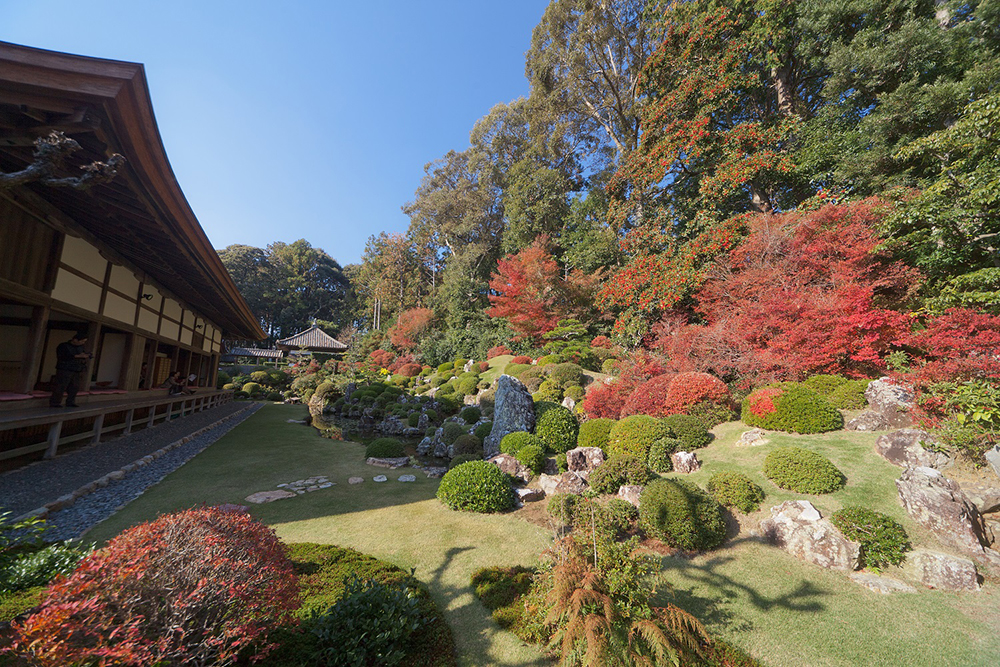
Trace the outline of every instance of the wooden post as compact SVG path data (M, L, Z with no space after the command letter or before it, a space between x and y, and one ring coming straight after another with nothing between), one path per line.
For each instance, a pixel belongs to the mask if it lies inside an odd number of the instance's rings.
M101 412L95 419L93 431L93 436L91 440L91 444L96 444L100 442L102 433L105 414Z
M37 306L32 309L32 316L28 336L26 353L24 358L18 391L22 393L30 393L33 389L41 366L46 332L50 311L48 306Z
M100 350L97 347L100 341L100 336L102 329L100 323L90 322L88 330L88 345L91 356L87 363L86 369L84 373L84 381L80 389L82 391L89 391L91 387L95 364L100 354Z
M154 425L156 410L157 406L154 404L150 406L148 417L148 421L147 428L152 428Z
M133 408L128 410L124 427L123 434L127 435L131 432L134 415L135 409Z
M44 456L45 459L51 459L55 457L59 444L63 421L58 421L50 426L47 439L49 444Z

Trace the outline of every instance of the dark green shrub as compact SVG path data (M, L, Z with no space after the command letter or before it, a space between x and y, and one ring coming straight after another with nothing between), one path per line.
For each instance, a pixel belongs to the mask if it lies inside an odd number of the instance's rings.
M449 422L443 426L443 429L441 437L442 442L447 445L453 445L459 437L468 433L468 429L464 426L453 422Z
M471 425L477 422L481 417L481 412L479 408L474 406L470 406L465 408L461 411L460 416L467 424Z
M418 427L420 417L420 413L413 412L407 416L407 423L408 427L414 428Z
M675 438L683 442L682 451L691 451L705 446L712 440L712 436L702 422L696 417L683 414L667 415L662 420L670 429Z
M743 401L741 418L748 425L770 430L778 430L805 434L825 432L842 428L843 420L842 414L824 398L815 392L795 383L784 383L755 390Z
M516 457L517 453L525 446L537 446L544 451L544 443L536 436L523 431L511 433L503 437L500 444L500 452L512 455Z
M827 374L813 375L800 383L804 387L813 391L825 397L829 397L836 389L848 381L848 379L839 375Z
M765 497L764 491L748 477L743 473L731 471L725 471L714 474L710 479L707 486L709 491L721 505L728 507L734 507L747 514L757 511Z
M467 378L462 378L456 381L455 385L456 393L467 395L471 395L476 393L478 388L478 379L475 377L465 377Z
M576 447L579 425L575 417L569 409L557 405L544 410L539 416L536 411L536 422L535 433L542 441L547 450L554 453L564 453Z
M473 434L481 440L485 441L486 437L491 433L493 422L485 422L476 427Z
M839 409L844 410L857 410L866 408L868 404L864 395L865 391L872 380L868 379L861 380L850 380L837 387L828 397L830 404Z
M571 494L555 494L549 498L546 507L548 514L565 525L572 525L575 515L575 507L582 500L579 496Z
M437 431L436 427L431 426L426 429L425 434L426 437L430 437L432 438L436 435L436 431Z
M635 456L644 462L648 459L650 448L653 442L664 437L671 437L674 431L664 422L648 415L631 415L615 423L611 429L606 452L612 455L621 455L625 454Z
M458 371L462 370L467 363L469 359L459 358L454 361L453 368Z
M437 396L436 394L435 399L442 413L449 415L456 413L461 406L460 402L456 399L455 395L449 395Z
M574 363L559 363L548 369L548 376L564 388L573 385L582 385L584 376L582 367Z
M435 422L439 420L439 415L434 409L428 409L424 411L428 418L431 422Z
M447 382L439 387L435 395L436 398L452 395L456 393L455 385L451 382Z
M455 455L468 455L475 456L481 459L483 455L483 448L482 441L474 435L470 434L463 434L456 439L453 445L453 450Z
M861 544L860 557L860 564L865 567L882 568L892 565L898 566L904 561L906 552L911 548L907 534L900 524L888 516L870 509L856 506L842 509L833 513L830 520L847 538Z
M550 380L546 380L541 382L537 390L531 395L535 401L540 401L561 402L563 398L563 391L557 382Z
M344 594L339 601L325 612L311 617L308 622L312 632L319 640L318 658L327 666L377 665L399 665L407 658L408 639L432 620L423 616L418 592L414 589L354 577L346 583Z
M585 391L581 385L568 385L564 390L564 397L567 397L578 403L584 399L585 395Z
M448 471L442 478L436 496L450 508L456 510L488 513L505 511L513 505L514 500L509 477L494 464L484 461L471 461L458 466Z
M504 370L504 374L520 379L519 375L526 370L533 367L529 364L517 364L511 363L506 366Z
M438 373L444 374L453 370L454 368L454 362L446 362L439 365L437 369Z
M233 395L235 399L247 399L251 396L243 391L235 391ZM304 397L308 402L308 397L304 396ZM311 390L309 390L309 394L311 397Z
M613 455L590 473L589 481L591 488L599 493L615 494L622 485L645 485L654 475L645 462L637 457L629 455Z
M519 449L516 455L516 459L531 470L535 474L541 473L544 468L545 462L545 455L544 450L536 445L528 445Z
M586 421L580 425L577 441L577 446L582 447L597 447L607 452L609 436L612 428L616 422L612 419L604 418L595 418Z
M779 487L800 493L815 494L823 494L835 491L842 487L845 481L844 475L837 469L831 461L816 452L796 447L784 447L773 450L766 456L763 469L765 475Z
M283 395L279 392L274 391L267 393L266 397L265 397L267 401L272 402L279 402L283 400Z
M530 366L521 371L517 377L531 393L538 391L545 377L544 370L539 366Z
M397 458L405 456L404 445L396 439L387 437L374 440L367 445L365 452L366 458Z
M685 480L675 479L660 479L647 484L640 497L640 525L648 534L677 548L689 550L707 550L717 546L725 540L725 526L720 505L717 501L695 485Z
M727 405L719 405L710 401L700 401L692 406L688 411L689 415L699 420L704 428L707 430L712 428L719 424L725 423L736 420L738 415L732 408Z
M629 502L621 498L611 498L606 504L604 515L605 521L610 531L619 535L626 533L630 530L639 517L639 509Z
M474 461L482 461L484 457L471 454L462 454L456 456L449 461L449 469L455 468L462 464Z
M436 376L431 377L429 384L432 387L439 387L447 382L448 378L443 377L439 375L434 375Z
M647 462L649 467L656 472L663 473L673 471L673 466L671 456L675 451L684 451L684 443L676 438L662 438L652 443Z
M554 458L559 472L562 473L568 471L568 458L566 453L557 453Z

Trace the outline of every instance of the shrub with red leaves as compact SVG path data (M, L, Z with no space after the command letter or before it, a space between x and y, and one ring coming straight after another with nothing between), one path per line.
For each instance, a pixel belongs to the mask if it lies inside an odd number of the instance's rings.
M782 389L778 387L765 387L752 392L747 398L749 410L754 416L762 418L767 415L772 414L777 411L773 401L782 395Z
M638 387L649 379L664 374L664 369L658 360L640 352L631 358L623 361L620 374L611 384L601 384L588 390L583 402L583 407L590 418L605 418L618 419L628 399Z
M14 639L10 651L34 665L60 667L71 664L154 666L164 664L231 665L242 652L253 652L259 658L272 648L265 643L267 630L288 619L299 603L296 579L284 548L272 530L245 514L205 508L164 515L153 521L131 528L82 561L71 576L58 578L48 589L40 609L24 621L12 624Z
M922 383L945 381L961 381L1000 377L1000 316L991 315L969 309L953 308L926 323L926 327L910 334L902 341L915 361L915 377L910 380Z
M531 357L521 355L519 356L515 356L510 363L515 364L531 364L532 362Z
M386 350L378 349L371 352L368 359L369 365L374 369L389 368L395 359L395 355L391 352Z
M419 375L422 370L422 365L415 363L408 363L410 364L405 364L399 368L398 373L404 376L409 377L413 377Z
M621 416L640 414L662 417L669 415L686 413L693 405L703 401L718 404L726 403L729 398L729 390L722 381L706 373L694 372L676 374L668 373L650 379L638 386L627 399L621 411Z
M611 339L603 335L598 336L594 337L590 344L594 348L610 349L612 345Z
M486 372L490 367L489 363L484 361L485 362L479 362L478 367L479 372L482 373Z
M510 355L514 352L504 345L500 345L490 348L487 353L487 359L492 359L495 357L503 355Z

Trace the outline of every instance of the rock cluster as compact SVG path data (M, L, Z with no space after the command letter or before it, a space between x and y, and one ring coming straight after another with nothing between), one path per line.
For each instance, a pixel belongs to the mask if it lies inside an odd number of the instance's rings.
M912 425L912 419L910 412L914 405L914 394L912 388L894 383L886 376L870 383L866 389L864 395L869 405L870 410L881 415L885 420L886 428L902 428Z
M921 430L908 428L899 430L880 436L877 440L875 446L876 453L891 463L902 467L921 466L933 468L941 468L948 464L950 460L946 454L934 450L935 441L931 435ZM924 448L925 444L932 448Z
M700 469L701 464L694 452L677 451L671 454L671 459L674 471L680 473L690 473L695 472Z
M829 520L822 518L818 510L808 501L798 500L785 502L771 509L771 517L763 520L760 525L763 537L769 542L783 549L799 559L832 569L851 571L857 569L860 552L860 544L844 537Z

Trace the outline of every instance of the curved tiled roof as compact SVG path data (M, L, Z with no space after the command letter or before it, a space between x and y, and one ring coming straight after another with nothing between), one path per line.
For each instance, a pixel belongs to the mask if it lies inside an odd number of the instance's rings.
M327 334L315 324L314 324L307 329L292 336L277 341L277 346L282 349L305 349L317 351L325 351L336 352L348 350L348 346Z

